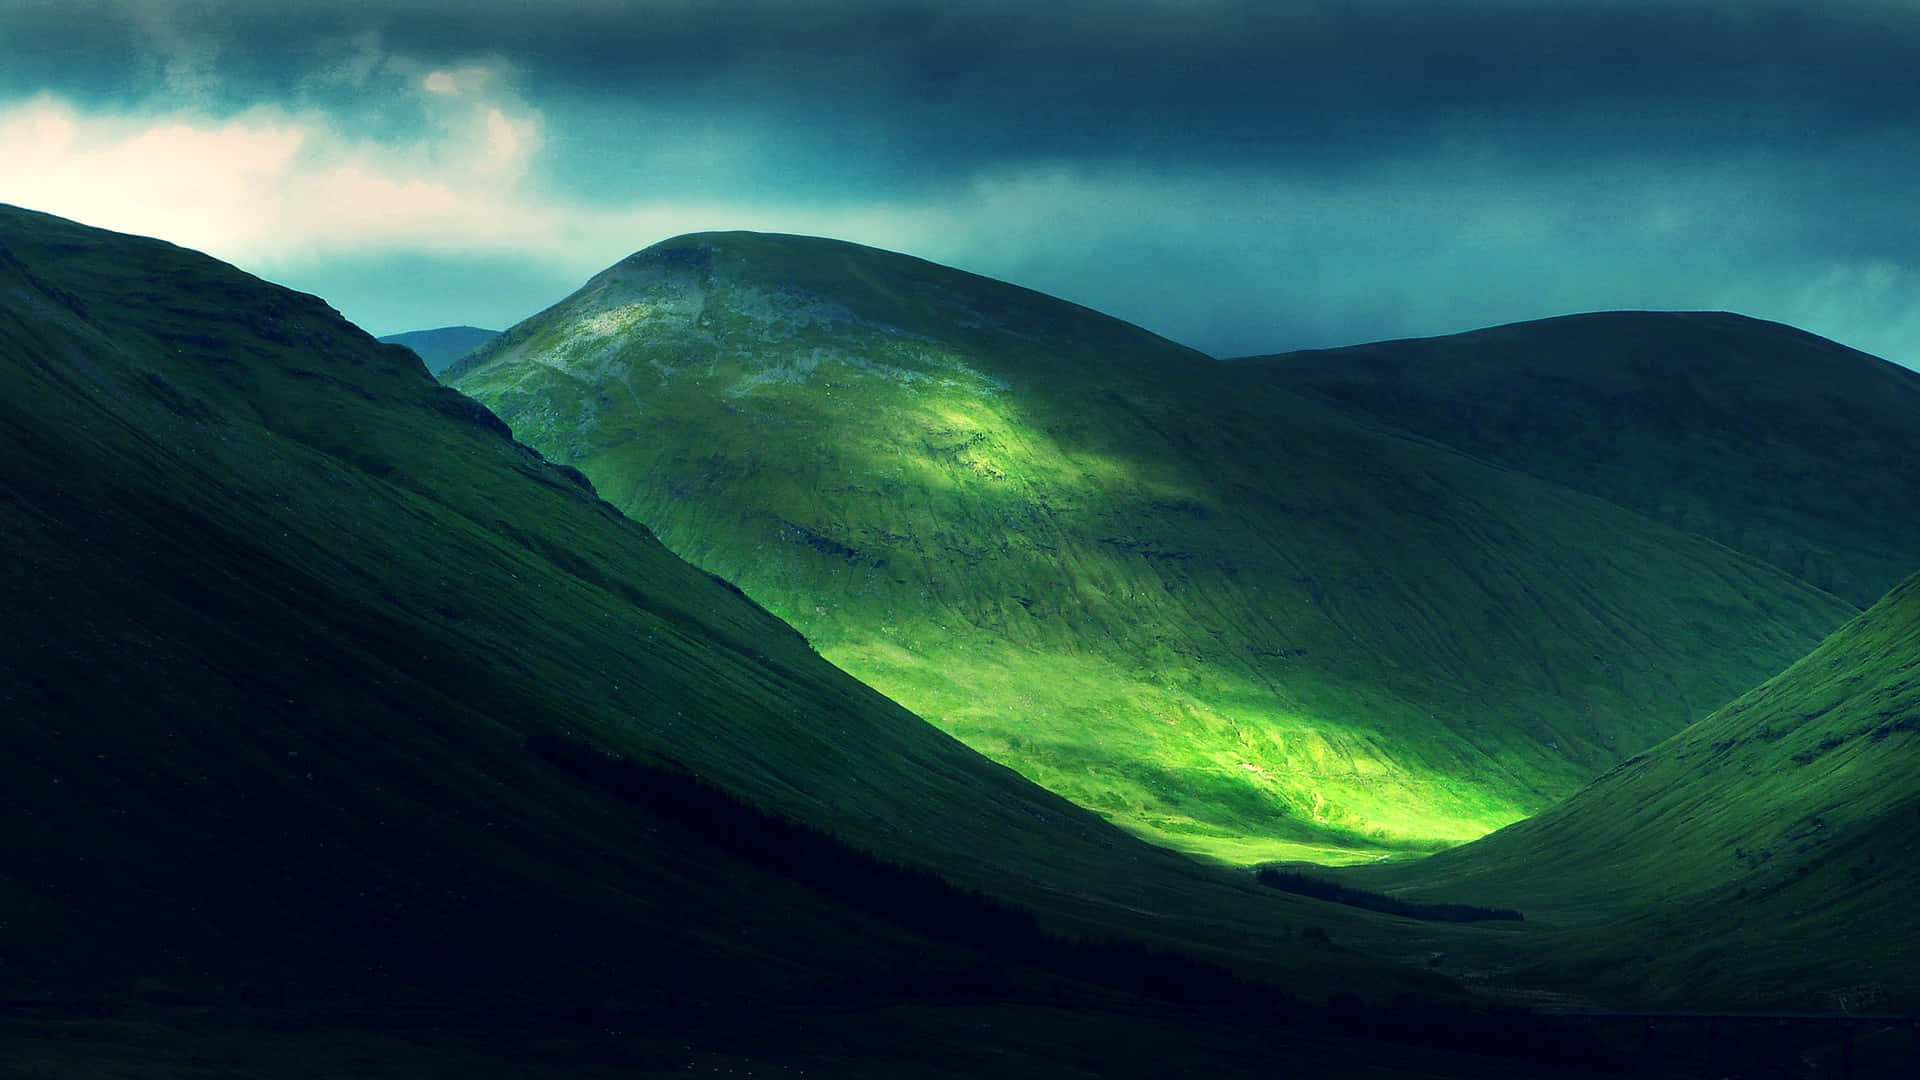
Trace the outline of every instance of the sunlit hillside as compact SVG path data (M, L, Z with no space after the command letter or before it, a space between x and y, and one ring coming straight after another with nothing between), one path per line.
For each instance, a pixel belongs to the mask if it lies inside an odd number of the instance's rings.
M688 559L732 581L800 630L830 660L1022 774L1155 840L1241 862L1286 855L1333 861L1444 848L1534 812L1795 659L1853 609L1767 565L1604 501L1299 397L1278 373L1216 361L1080 306L915 259L828 240L728 232L684 237L640 252L455 366L447 375L554 460L582 468L603 494Z

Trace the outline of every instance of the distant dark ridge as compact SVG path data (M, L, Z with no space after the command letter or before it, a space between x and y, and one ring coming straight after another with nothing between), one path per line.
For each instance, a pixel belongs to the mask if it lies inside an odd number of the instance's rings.
M1028 965L1072 979L1164 1001L1251 1013L1265 1023L1332 1031L1363 1038L1606 1069L1627 1065L1584 1021L1509 1007L1485 1008L1402 996L1386 1008L1343 994L1315 1007L1268 983L1245 979L1223 966L1121 938L1071 939L1045 932L1031 912L947 881L935 872L885 859L851 845L829 832L767 811L697 776L675 761L651 762L607 753L572 738L541 732L526 738L526 748L555 766L620 798L672 820L690 832L730 852L882 919L931 937L966 944L1002 961ZM891 993L1005 992L1005 978L988 969L935 979L933 986L888 985Z
M406 347L418 356L431 374L438 376L457 360L499 336L499 331L462 325L388 335L379 338L380 342Z
M1448 903L1420 903L1407 901L1384 894L1353 888L1302 874L1282 871L1272 867L1264 867L1255 875L1260 884L1287 892L1350 906L1424 921L1465 922L1500 920L1520 921L1525 917L1517 910Z
M1920 445L1908 436L1920 414L1920 373L1783 324L1722 312L1606 311L1555 317L1433 338L1392 341L1237 361L1265 369L1288 386L1359 415L1611 501L1690 533L1706 536L1865 609L1920 564L1920 506L1909 495L1920 482Z

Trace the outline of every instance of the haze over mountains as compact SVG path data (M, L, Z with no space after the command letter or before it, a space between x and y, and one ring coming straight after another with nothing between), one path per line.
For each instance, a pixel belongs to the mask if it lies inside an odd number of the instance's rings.
M1221 363L1084 308L904 256L813 238L726 232L677 238L632 256L456 365L446 374L554 460L579 466L611 500L687 558L732 580L802 631L830 659L994 758L1158 841L1243 861L1283 856L1335 859L1456 844L1543 808L1634 751L1670 734L1800 656L1855 609L1792 573L1589 493L1306 395L1317 388L1274 362ZM1748 342L1774 371L1822 379L1801 357L1827 358L1831 343L1751 322ZM1866 433L1909 468L1905 427L1920 411L1897 400L1866 418ZM1870 533L1877 507L1861 504L1832 527ZM1647 316L1651 334L1690 317ZM1882 364L1854 353L1833 366Z
M838 1075L1130 1075L1179 1062L1212 1075L1565 1076L1613 1059L1599 1035L1471 1004L1479 992L1591 1003L1913 1008L1916 611L1912 581L1864 614L1782 569L1601 498L1293 391L1265 361L1224 364L1052 298L848 244L752 235L692 236L631 258L462 368L536 437L609 477L608 496L658 510L771 605L796 604L813 645L727 583L678 559L574 470L512 441L500 420L307 297L182 249L0 205L0 535L6 539L0 684L9 751L0 757L0 1070L75 1075L625 1075L637 1071L803 1068ZM1240 872L1151 846L991 762L820 658L817 644L948 703L943 721L1134 829L1235 858L1414 850L1534 809L1590 771L1606 775L1557 807L1454 852L1344 872L1407 897L1525 908L1524 923L1436 926L1274 892ZM1874 529L1845 516L1793 541L1802 510L1762 534L1823 552L1804 564L1865 582ZM1791 381L1795 342L1828 359L1820 379L1879 362L1743 320L1717 322ZM641 445L663 446L648 472L613 470ZM1866 433L1901 470L1901 440Z

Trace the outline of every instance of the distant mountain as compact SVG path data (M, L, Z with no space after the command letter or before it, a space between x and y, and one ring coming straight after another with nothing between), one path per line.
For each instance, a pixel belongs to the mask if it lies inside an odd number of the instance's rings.
M673 550L732 581L803 631L827 658L1021 773L1154 839L1241 862L1284 855L1333 860L1457 844L1538 810L1792 661L1856 610L1775 569L1587 494L1469 456L1294 393L1284 372L1217 361L1081 306L909 257L815 238L725 232L681 237L636 253L446 372L551 458L580 467L615 505L650 526Z
M1139 842L976 754L818 658L799 636L728 586L674 557L566 468L545 463L480 406L429 379L409 354L366 337L316 298L269 285L196 253L0 205L0 536L9 572L0 575L0 708L7 746L0 758L0 996L10 1002L187 1001L227 1008L317 999L391 1010L426 1001L498 1009L509 1025L541 1010L805 1001L885 986L906 997L1012 960L765 865L645 800L660 775L700 777L758 805L1033 911L1055 930L1101 936L1147 930L1158 947L1194 949L1310 995L1350 983L1385 994L1438 981L1299 941L1276 916L1296 912L1225 874ZM535 736L591 751L567 769L525 747ZM626 755L654 773L591 766L601 751Z
M1920 1003L1920 841L1920 581L1917 574L1791 667L1671 739L1629 760L1560 806L1476 842L1417 863L1347 870L1361 882L1416 898L1499 897L1560 930L1517 966L1548 985L1572 975L1624 999L1855 1012L1913 1011Z
M454 326L427 330L412 331L379 337L380 342L405 346L420 357L430 373L437 376L456 360L498 336L499 332L470 326Z
M1859 606L1868 605L1920 565L1920 374L1796 329L1727 313L1608 312L1543 320L1454 335L1236 361L1267 372L1342 409L1599 496L1774 564Z

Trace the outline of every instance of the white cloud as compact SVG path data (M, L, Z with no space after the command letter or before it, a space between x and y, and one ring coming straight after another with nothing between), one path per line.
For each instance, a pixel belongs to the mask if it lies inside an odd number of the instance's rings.
M454 68L436 68L426 73L420 80L421 86L430 93L442 97L472 97L502 92L498 89L506 80L511 68L503 59L495 58ZM403 73L419 66L403 58L395 58L391 64Z
M177 108L122 112L90 111L52 95L0 104L0 199L112 229L163 237L295 285L331 260L418 254L507 258L575 283L643 245L689 230L743 228L825 235L900 250L1017 282L1144 323L1176 339L1227 352L1250 352L1455 330L1521 318L1606 307L1721 307L1792 323L1910 364L1920 360L1920 318L1905 301L1916 286L1910 266L1826 258L1824 272L1808 275L1805 255L1766 257L1772 237L1749 229L1743 199L1784 199L1746 183L1732 166L1690 177L1620 165L1563 176L1436 160L1389 162L1362 174L1323 178L1200 170L1106 170L1047 163L982 175L968 186L896 200L805 201L778 193L735 200L652 186L639 164L626 202L586 202L544 182L545 117L512 93L509 67L492 60L435 68L386 54L370 39L356 42L338 77L388 85L391 112L417 111L413 135L373 138L350 117L318 108L259 107L220 118ZM537 296L512 318L558 298Z
M929 231L903 228L889 209L799 210L775 205L743 206L681 198L611 207L584 203L551 193L538 180L537 159L545 138L543 116L502 89L499 69L482 64L426 72L397 57L378 60L410 89L423 121L415 135L380 140L354 132L352 120L326 111L263 106L220 118L187 111L94 112L48 94L0 105L0 199L114 230L158 236L264 273L339 257L412 252L506 256L546 261L586 275L650 241L700 227L814 230L886 243ZM341 75L352 80L375 61L373 42L365 42Z
M486 161L496 167L508 167L525 162L534 147L539 133L538 121L531 117L512 118L499 108L489 108L486 113Z
M261 107L219 119L181 111L149 115L88 112L62 99L45 96L0 106L0 198L107 228L151 234L251 265L376 249L497 250L506 244L544 250L544 214L522 214L522 174L540 139L540 114L509 103L479 103L446 115L425 135L391 142L356 137L328 113Z

